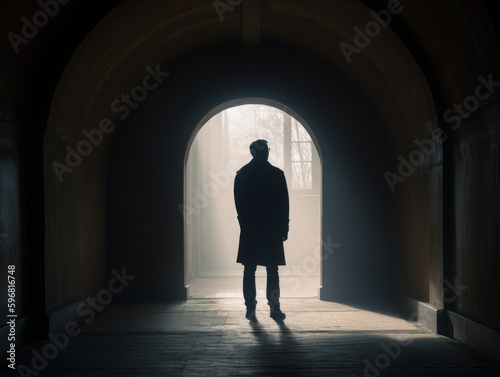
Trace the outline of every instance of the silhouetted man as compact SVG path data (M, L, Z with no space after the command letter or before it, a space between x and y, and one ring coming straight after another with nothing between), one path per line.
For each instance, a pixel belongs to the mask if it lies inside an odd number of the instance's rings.
M249 146L253 159L238 171L234 183L234 194L237 213L241 231L238 251L237 262L244 264L243 291L246 308L246 319L255 320L256 298L255 272L258 265L267 267L267 281L266 294L270 310L270 316L276 320L283 320L285 315L280 308L280 293L278 269L278 265L285 265L285 260L283 242L288 238L289 216L289 199L286 181L283 171L275 167L268 162L269 149L266 140L256 140Z

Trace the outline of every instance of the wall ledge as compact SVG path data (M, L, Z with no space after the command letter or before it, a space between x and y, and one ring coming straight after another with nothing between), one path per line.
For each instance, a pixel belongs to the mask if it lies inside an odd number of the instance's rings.
M444 319L444 315L445 310L437 308L427 303L421 302L411 298L405 296L404 301L405 311L412 319L417 321L424 327L437 334L445 335L446 331L446 323Z
M419 322L422 326L437 334L443 335L456 340L500 362L500 333L470 319L464 317L450 310L440 309L436 308L429 304L405 297L405 311L412 314L413 318Z
M470 319L464 317L452 311L446 311L446 323L447 331L446 335L463 343L477 350L498 361L500 361L500 333L482 325Z
M49 331L53 333L64 331L67 323L72 321L78 323L82 320L82 316L77 313L77 307L81 304L85 305L86 298L72 303L58 309L53 310L48 313L49 327Z

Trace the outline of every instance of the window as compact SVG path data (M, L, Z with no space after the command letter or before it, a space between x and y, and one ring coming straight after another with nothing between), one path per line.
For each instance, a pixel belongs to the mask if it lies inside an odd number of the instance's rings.
M292 118L291 123L291 162L292 184L292 190L313 190L313 176L312 172L313 164L312 155L313 151L311 138L307 131L300 125L298 121Z

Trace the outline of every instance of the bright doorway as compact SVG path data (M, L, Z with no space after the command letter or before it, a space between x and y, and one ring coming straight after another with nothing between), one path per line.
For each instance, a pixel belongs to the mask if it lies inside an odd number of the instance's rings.
M309 128L299 116L282 105L269 101L243 104L230 104L206 117L200 125L187 153L185 189L185 200L181 208L185 218L185 275L190 297L197 298L222 297L242 297L241 281L243 266L236 263L239 234L239 230L233 196L233 185L236 171L251 160L249 144L256 139L267 139L270 149L269 162L285 171L290 198L290 233L285 245L286 266L279 267L282 297L316 297L320 285L321 255L321 163L315 140ZM265 287L265 268L260 266L257 270L257 282L258 296L262 297Z

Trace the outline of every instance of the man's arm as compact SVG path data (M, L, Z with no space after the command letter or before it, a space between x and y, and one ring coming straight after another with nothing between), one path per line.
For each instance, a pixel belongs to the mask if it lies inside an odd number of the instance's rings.
M281 211L280 210L281 216L281 222L282 236L284 241L288 239L289 223L289 197L287 185L285 176L283 172L279 175L281 175L280 189Z
M244 216L245 209L244 211L245 204L244 201L244 192L243 192L245 188L243 185L242 181L241 176L237 173L235 177L234 184L234 198L238 221L241 229L242 225L242 219Z

